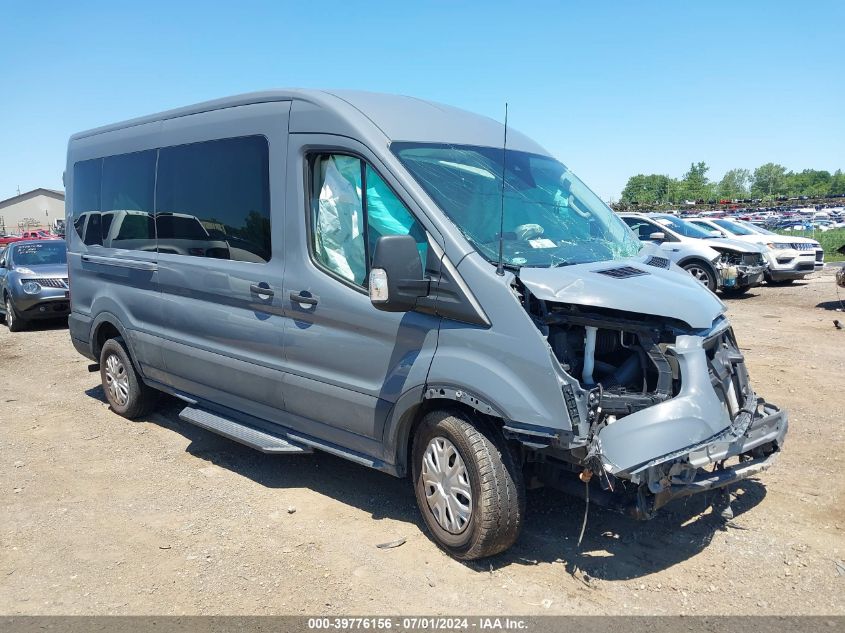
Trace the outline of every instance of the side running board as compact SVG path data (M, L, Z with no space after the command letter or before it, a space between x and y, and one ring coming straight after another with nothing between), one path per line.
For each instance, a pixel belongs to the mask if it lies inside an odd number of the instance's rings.
M187 407L178 414L181 420L206 429L262 452L276 454L304 454L314 452L311 447L295 443L281 436L272 434L218 415L205 410L192 407Z

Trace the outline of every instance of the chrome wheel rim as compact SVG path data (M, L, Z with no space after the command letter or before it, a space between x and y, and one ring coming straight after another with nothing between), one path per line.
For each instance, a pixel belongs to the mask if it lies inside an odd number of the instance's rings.
M705 286L709 287L710 283L710 276L706 270L698 266L692 266L686 269L692 276Z
M424 451L422 469L422 482L428 507L440 527L452 534L459 534L466 528L471 518L473 501L469 476L466 466L456 448L448 439L441 437L434 437Z
M124 406L128 402L129 388L129 380L127 372L120 358L115 354L110 354L106 360L105 367L106 387L110 395L112 402L120 406Z
M7 296L5 306L6 315L5 316L7 326L11 329L13 324L14 315L10 300Z

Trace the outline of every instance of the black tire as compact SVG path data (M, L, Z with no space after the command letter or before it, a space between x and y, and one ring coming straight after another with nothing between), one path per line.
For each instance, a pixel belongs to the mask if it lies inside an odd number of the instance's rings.
M730 296L738 296L743 295L750 291L752 287L747 285L748 286L739 286L728 288L722 288L721 290L725 295Z
M712 292L716 292L717 288L717 279L715 271L709 263L702 260L691 260L683 263L682 268L691 274L695 278L708 288Z
M144 384L138 375L132 362L122 337L117 337L107 340L102 348L100 356L100 371L103 388L111 408L120 415L129 419L134 419L144 415L152 410L157 400L157 392Z
M503 439L496 430L481 421L476 422L460 411L434 411L426 414L415 433L412 454L412 476L417 502L426 524L435 542L457 560L472 560L495 555L508 549L518 538L524 520L525 506L525 491L521 471ZM457 452L464 464L472 497L468 519L459 532L447 530L439 522L427 499L423 461L434 439L448 441ZM434 493L434 487L428 487Z
M21 318L17 312L13 303L8 294L4 298L5 321L6 325L10 332L19 332L26 328L27 321Z

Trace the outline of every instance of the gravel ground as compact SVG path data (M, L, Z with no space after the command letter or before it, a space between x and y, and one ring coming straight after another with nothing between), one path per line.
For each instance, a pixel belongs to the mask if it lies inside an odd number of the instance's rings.
M584 503L550 491L529 492L529 515L520 542L504 555L467 565L449 559L425 536L408 483L325 454L289 457L263 455L177 420L178 404L166 399L160 411L140 421L127 421L108 410L98 379L71 347L65 324L39 326L18 334L0 331L0 614L463 614L845 614L845 555L843 377L845 366L845 330L837 330L831 321L842 319L831 272L788 287L764 287L727 302L758 393L790 411L790 434L778 464L758 479L742 483L735 492L735 520L726 527L699 496L642 524L592 507L583 545L576 547ZM376 544L407 538L399 548L379 549Z

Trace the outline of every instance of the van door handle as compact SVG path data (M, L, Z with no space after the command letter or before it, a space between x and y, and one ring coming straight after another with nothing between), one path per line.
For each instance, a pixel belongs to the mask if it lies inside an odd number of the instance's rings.
M304 304L309 305L318 305L318 298L313 296L308 296L300 294L295 292L290 292L290 300L296 303Z
M266 287L256 284L250 284L250 291L255 294L259 295L263 297L269 298L274 296L274 291L268 287Z

